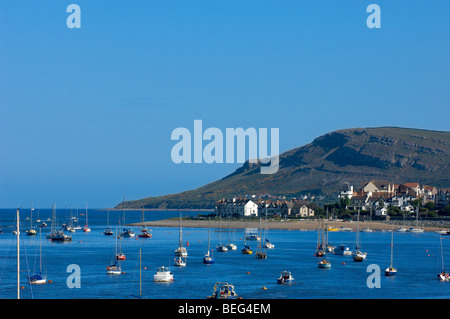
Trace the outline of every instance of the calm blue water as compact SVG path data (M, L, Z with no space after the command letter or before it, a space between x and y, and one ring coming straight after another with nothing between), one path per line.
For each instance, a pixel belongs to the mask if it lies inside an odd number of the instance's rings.
M30 288L26 279L28 268L31 272L39 267L39 237L23 236L21 240L21 274L21 298L61 299L82 298L131 298L129 294L138 294L139 284L139 248L142 251L142 285L144 298L175 299L202 299L211 294L215 281L226 281L235 285L236 292L244 298L278 299L323 298L450 298L450 283L438 282L436 275L441 263L439 235L434 233L413 234L407 233L394 233L394 263L399 273L394 277L384 277L384 270L390 262L390 232L361 233L362 248L369 254L364 263L354 263L350 257L333 255L329 257L332 263L332 269L320 269L316 266L319 259L313 256L317 239L317 231L301 231L269 230L269 238L275 245L275 249L267 250L268 260L258 260L252 255L243 255L240 251L243 245L243 230L232 230L230 234L232 242L237 243L238 251L214 252L215 264L207 265L202 263L203 254L207 248L208 229L202 228L184 228L183 237L184 245L189 240L187 266L181 268L173 266L174 252L178 244L178 228L152 228L153 237L149 239L133 238L122 238L122 250L128 258L122 264L123 274L119 276L106 276L106 268L111 262L115 253L115 237L102 235L106 222L106 211L89 210L90 234L79 231L72 233L72 243L52 243L44 238L50 228L44 228L42 234L43 265L51 283ZM0 219L3 231L0 237L0 298L16 298L16 240L11 232L16 210L0 210ZM366 284L367 277L372 274L365 271L368 264L378 264L381 269L381 288L368 288ZM170 266L176 280L171 283L154 283L153 278L156 268L163 265ZM69 264L78 264L81 270L81 288L67 288L66 281L71 273L65 272ZM330 232L330 241L336 245L343 243L352 246L355 239L355 232ZM297 281L292 285L276 285L281 270L290 270ZM145 212L146 220L154 220L178 216L178 212ZM126 212L126 223L141 221L141 211ZM444 262L450 265L450 243L444 235ZM211 229L211 248L219 243L219 229ZM29 213L23 208L21 215L23 229L27 229L29 221L25 220ZM44 219L51 215L51 210L40 210L40 218ZM115 211L109 215L111 224L119 220ZM66 210L58 210L58 219L62 222ZM222 242L228 241L228 233L223 229ZM250 242L255 252L258 242ZM263 285L269 289L262 290Z

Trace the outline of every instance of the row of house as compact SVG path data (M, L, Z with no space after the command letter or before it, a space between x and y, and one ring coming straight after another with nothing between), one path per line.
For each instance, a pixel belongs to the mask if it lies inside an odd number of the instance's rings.
M314 210L311 208L309 203L301 200L285 201L279 200L273 201L269 200L251 199L239 197L236 197L231 199L222 199L216 203L215 212L216 215L224 217L234 217L238 218L263 216L272 217L276 216L284 218L293 217L310 217L314 216Z
M356 191L349 184L345 184L338 197L351 199L350 208L369 210L374 210L376 215L385 215L388 206L397 207L406 212L410 212L414 210L413 201L419 198L422 199L422 204L429 202L434 202L437 209L442 208L450 204L450 189L443 189L439 190L433 186L423 185L416 183L395 184L382 180L373 180L363 185L360 189Z

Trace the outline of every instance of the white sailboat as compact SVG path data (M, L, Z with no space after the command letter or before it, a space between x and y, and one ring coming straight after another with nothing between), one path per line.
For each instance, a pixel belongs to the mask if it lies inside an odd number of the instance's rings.
M441 268L437 275L439 281L450 281L450 275L446 270L444 264L443 250L442 241L442 236L440 234L440 239L441 257Z
M122 274L121 264L120 266L120 264L121 260L125 260L125 255L122 254L118 252L118 237L120 236L116 236L115 251L115 257L112 264L109 266L107 266L107 274L112 275L118 275ZM117 231L117 227L116 230L116 234L118 234ZM119 258L119 257L123 257L124 258Z
M363 253L360 249L361 249L360 244L359 235L359 221L360 211L358 210L356 237L355 244L355 249L352 253L353 260L356 262L361 262L365 260L367 255L367 253Z
M418 227L418 220L419 208L419 204L416 209L416 225L415 229L414 227L408 229L407 232L420 233L424 232L424 230L419 228Z
M387 269L386 267L385 274L387 276L393 276L397 274L397 270L398 269L394 268L393 263L393 230L392 228L391 235L391 254L390 265Z
M228 241L227 248L230 250L237 250L237 246L235 244L231 243L230 232L230 215L228 218Z
M266 208L265 218L264 225L264 236L265 240L263 246L264 248L269 249L274 249L275 245L269 241L268 237L267 236L268 229L267 228L267 206Z
M26 235L31 236L33 236L37 234L36 230L33 227L33 212L34 210L33 205L33 201L31 201L31 205L30 212L31 210L30 225L30 229L29 229L26 231Z
M215 261L213 255L212 257L212 252L210 249L210 231L209 218L208 221L208 249L206 253L204 254L203 263L208 264L213 264L214 262Z
M86 232L90 232L91 230L88 225L88 213L87 202L86 205L86 210L85 214L86 222L85 226L83 227L83 231Z
M219 244L216 248L218 252L227 252L228 250L228 249L226 245L222 244L221 239L222 228L221 227L221 216L219 216Z
M30 284L43 284L47 283L47 277L42 271L42 254L41 235L41 229L39 229L39 272L34 273L33 275L29 277L29 280Z

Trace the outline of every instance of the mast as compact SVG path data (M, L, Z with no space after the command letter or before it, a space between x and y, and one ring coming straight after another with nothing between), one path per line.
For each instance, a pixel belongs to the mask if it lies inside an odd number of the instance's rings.
M393 229L393 225L392 224L391 237L391 268L393 268L393 233L394 233Z
M20 220L19 213L19 208L17 208L16 214L17 222L16 226L17 232L17 273L17 299L20 299L20 243L19 238L20 234L19 221Z

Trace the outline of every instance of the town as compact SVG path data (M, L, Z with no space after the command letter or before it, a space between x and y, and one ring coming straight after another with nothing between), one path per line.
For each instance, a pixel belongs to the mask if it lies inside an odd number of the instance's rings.
M309 201L307 197L287 199L265 195L261 196L255 195L218 200L215 209L215 215L224 217L243 218L261 216L271 218L315 218L328 214L341 218L351 218L356 211L360 211L363 218L385 219L394 216L399 216L405 218L415 215L418 210L422 216L431 217L450 216L450 188L438 189L432 186L424 185L415 182L400 184L396 184L382 180L373 180L364 184L357 189L347 183L344 184L338 195L335 203L319 206L315 201Z

